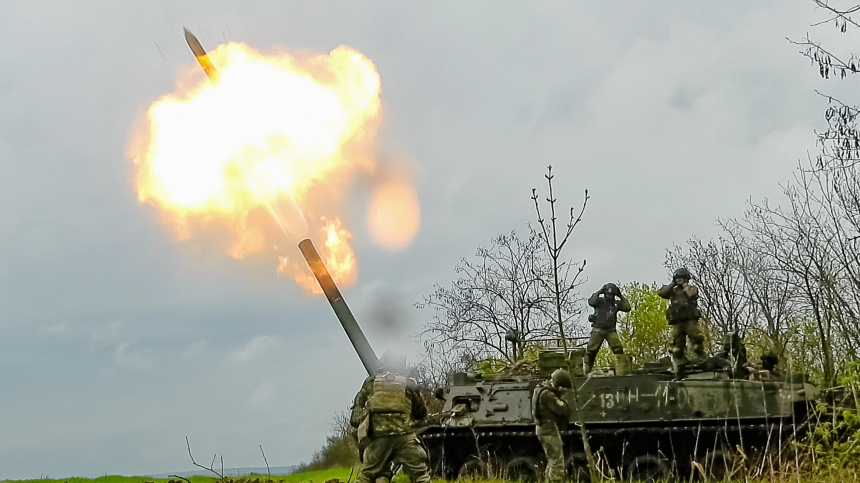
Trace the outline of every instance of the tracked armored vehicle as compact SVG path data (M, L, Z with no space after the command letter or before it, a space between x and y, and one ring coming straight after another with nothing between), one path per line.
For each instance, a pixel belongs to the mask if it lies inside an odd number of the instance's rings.
M645 368L622 375L607 374L575 375L573 382L575 390L568 392L566 399L577 406L588 431L590 445L603 472L612 471L616 478L638 480L663 478L671 474L685 478L698 472L711 478L728 476L739 467L739 459L780 450L781 445L804 430L806 414L818 391L803 374L756 381L732 377L731 370L714 371L692 370L683 380L675 381L669 370L657 364L646 364ZM573 351L572 361L565 361L563 350L541 351L538 374L481 376L477 374L458 373L450 375L446 386L437 390L437 396L445 401L442 416L423 430L422 437L429 449L433 470L439 477L452 478L466 474L494 473L512 479L539 480L545 460L542 448L535 434L535 424L531 412L531 399L535 388L556 368L581 367L581 351ZM572 414L569 427L562 432L570 477L574 480L588 481L585 455L576 416Z
M611 472L615 478L640 481L666 478L672 474L684 478L695 475L694 468L703 476L714 480L732 476L739 460L754 461L756 455L779 452L786 442L806 431L806 417L819 392L802 374L753 381L736 375L731 368L708 370L694 365L683 380L675 380L666 365L647 363L639 371L618 370L619 374L592 374L586 378L581 372L584 350L572 350L567 357L560 348L541 351L536 372L508 375L451 374L445 386L436 390L436 397L445 401L442 412L419 431L431 458L431 469L437 476L451 479L465 475L503 476L513 480L540 480L545 462L544 452L535 434L535 422L531 413L531 400L535 387L549 378L557 368L573 369L573 387L564 398L579 410L571 415L569 428L562 431L570 478L574 481L588 481L583 443L577 425L578 413L588 430L589 444L603 472ZM380 363L309 239L298 244L369 375Z

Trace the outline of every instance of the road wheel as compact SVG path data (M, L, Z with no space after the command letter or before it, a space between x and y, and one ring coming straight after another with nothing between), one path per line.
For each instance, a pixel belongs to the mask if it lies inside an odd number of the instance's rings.
M742 461L733 453L729 451L719 450L709 451L698 461L703 469L706 480L715 481L726 481L736 479L742 475L743 471Z
M473 457L464 462L459 471L459 479L483 480L487 478L487 469L485 464L478 457Z
M573 453L566 459L566 469L568 477L568 480L574 483L579 483L590 482L590 473L587 464L587 459L585 453Z
M669 475L669 468L665 461L657 456L653 455L643 455L637 457L628 465L626 479L630 481L653 482L668 479Z
M541 467L538 461L534 458L526 456L514 457L506 466L508 480L512 481L535 482L540 481L542 472Z

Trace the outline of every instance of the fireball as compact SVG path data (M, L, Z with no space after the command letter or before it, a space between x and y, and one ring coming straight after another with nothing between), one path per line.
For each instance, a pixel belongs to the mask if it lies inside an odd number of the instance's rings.
M323 208L314 204L313 191L323 188L344 191L344 184L356 169L373 170L372 148L381 110L379 76L372 62L356 51L342 45L328 54L299 58L286 53L263 54L240 42L218 46L208 57L218 74L213 83L196 68L189 69L174 93L159 98L147 109L145 126L136 134L130 153L137 170L135 184L140 202L157 206L182 240L193 236L196 226L218 222L229 230L233 239L230 255L239 258L277 244L268 230L257 224L254 213L266 213L282 235L295 242L307 236L314 238L337 283L352 283L356 277L356 259L348 241L352 236L337 216L321 217ZM299 282L311 275L307 268L280 255L279 273L287 273Z

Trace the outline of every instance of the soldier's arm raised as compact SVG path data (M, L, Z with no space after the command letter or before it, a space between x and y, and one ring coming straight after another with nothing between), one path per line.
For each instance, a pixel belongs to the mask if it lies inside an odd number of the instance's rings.
M624 312L628 312L632 309L631 305L627 299L623 295L620 295L620 302L618 310Z
M600 291L598 291L591 295L588 300L588 305L592 307L596 307L598 306L600 301L599 297L600 295Z
M562 400L551 390L544 390L541 394L541 402L544 409L557 416L566 416L568 413L568 405Z
M674 285L670 284L667 284L658 289L657 294L661 297L665 299L667 299L671 298L672 292Z
M690 299L697 299L699 295L698 294L698 289L697 287L693 285L685 284L684 289L685 292Z

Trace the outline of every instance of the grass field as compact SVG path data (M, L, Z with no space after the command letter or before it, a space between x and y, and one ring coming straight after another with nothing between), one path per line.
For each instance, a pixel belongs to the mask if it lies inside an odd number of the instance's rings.
M354 482L358 469L338 468L327 470L307 472L284 476L272 476L271 481L277 483L324 483L335 478L343 483ZM164 483L173 482L186 483L182 480L141 477L113 476L104 476L97 478L68 478L46 479L16 480L0 480L0 482L33 483ZM841 475L837 473L832 475L822 475L809 478L800 478L788 476L774 478L740 479L736 483L840 483L846 481L857 481L856 475ZM230 482L241 483L263 483L270 479L265 475L255 475L229 478ZM205 476L196 476L188 478L192 483L217 483L217 478ZM502 480L479 481L475 480L459 480L463 483L509 483ZM401 473L395 476L393 483L408 483L408 478ZM440 483L445 480L435 480ZM609 482L614 480L604 480Z
M109 476L94 478L66 478L19 480L0 480L4 482L31 483L167 483L171 481L185 483L182 479L167 479L132 476ZM352 474L352 481L359 470L347 468L325 470L301 473L285 476L272 476L271 480L277 483L323 483L332 479L338 479L343 482L347 482ZM253 476L244 476L240 478L231 478L231 480L251 483L255 480L268 480L267 475L255 475ZM194 476L187 479L194 483L215 483L218 478L205 476Z

